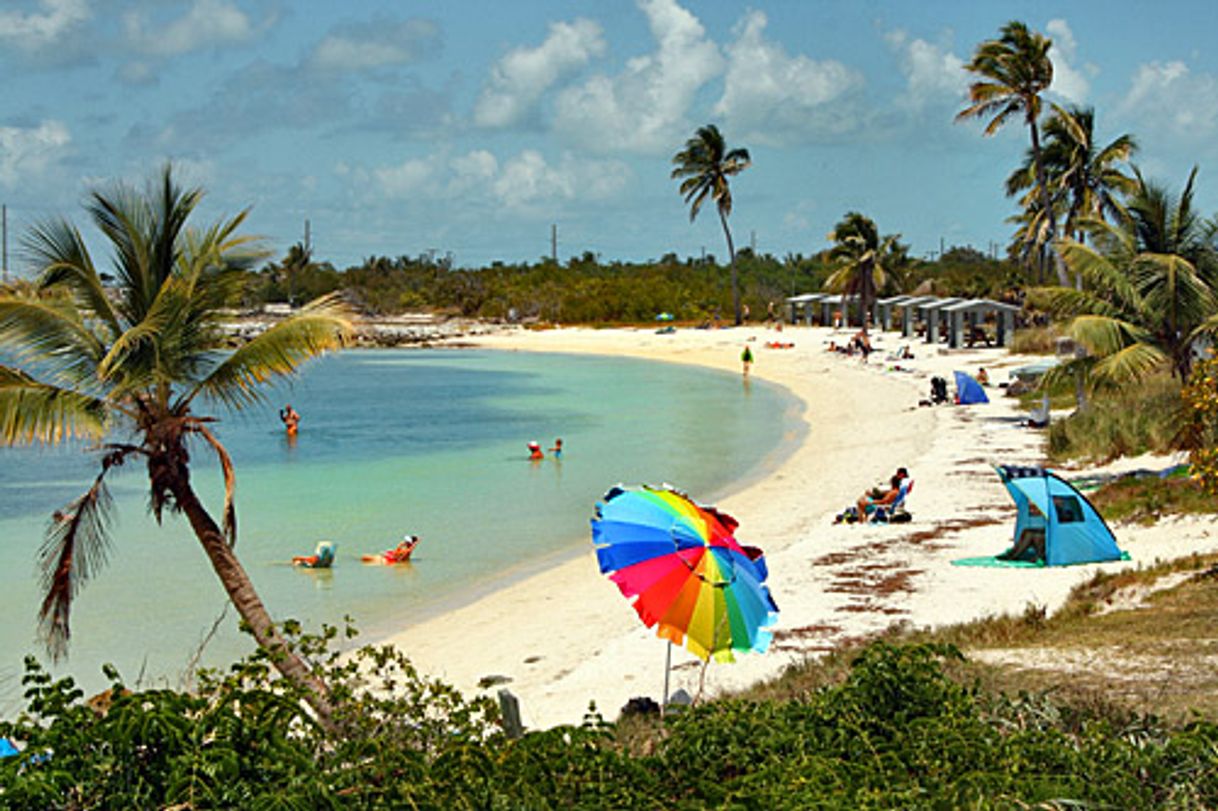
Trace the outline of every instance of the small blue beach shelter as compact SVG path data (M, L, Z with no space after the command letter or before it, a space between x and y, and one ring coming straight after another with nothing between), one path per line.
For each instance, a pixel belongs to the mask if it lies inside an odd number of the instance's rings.
M966 373L955 370L954 374L957 391L957 404L962 405L989 403L988 397L980 383Z
M1085 497L1068 482L1047 469L1036 467L997 466L996 471L1017 505L1017 518L1013 536L1016 543L1025 529L1043 530L1045 537L1045 561L1048 566L1055 566L1120 560L1126 557L1117 546L1115 538L1101 516Z

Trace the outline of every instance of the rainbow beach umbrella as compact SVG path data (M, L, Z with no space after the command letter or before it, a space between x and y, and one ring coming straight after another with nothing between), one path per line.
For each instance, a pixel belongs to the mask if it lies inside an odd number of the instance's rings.
M683 646L703 660L734 661L734 652L766 652L779 611L764 582L768 574L760 549L741 546L732 535L738 522L713 508L697 505L686 495L670 487L627 489L620 486L611 489L596 507L596 517L591 521L592 535L600 567L628 598L646 627L656 627L657 636Z

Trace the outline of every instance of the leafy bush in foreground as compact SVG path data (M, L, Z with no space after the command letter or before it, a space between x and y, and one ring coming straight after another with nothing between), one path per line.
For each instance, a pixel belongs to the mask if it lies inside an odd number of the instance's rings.
M692 709L657 727L645 754L631 754L618 744L614 727L591 714L581 727L556 728L511 740L498 731L493 708L483 700L466 701L446 686L421 679L397 653L369 648L330 669L344 713L344 733L326 740L303 707L256 657L204 682L196 695L160 691L128 692L117 682L106 711L89 707L70 680L54 681L31 661L26 676L28 710L0 731L26 744L22 757L0 761L0 805L13 808L607 808L1008 807L1086 805L1113 807L1213 807L1218 801L1218 728L1205 722L1165 731L1152 719L1114 719L1067 713L1041 698L991 696L946 677L941 661L960 655L950 646L874 644L859 656L845 682L788 702L722 701Z

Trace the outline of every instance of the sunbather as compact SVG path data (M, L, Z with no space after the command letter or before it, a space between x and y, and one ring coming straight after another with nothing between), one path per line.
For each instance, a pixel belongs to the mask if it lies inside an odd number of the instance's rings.
M897 501L901 494L902 484L908 477L908 470L901 466L890 480L888 489L876 488L863 494L857 502L857 514L860 520L864 520L868 513L880 507L886 507Z

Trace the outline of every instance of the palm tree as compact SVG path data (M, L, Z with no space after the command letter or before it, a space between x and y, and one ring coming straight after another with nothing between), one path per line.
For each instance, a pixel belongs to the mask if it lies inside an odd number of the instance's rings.
M983 78L971 84L969 90L970 104L956 116L956 120L991 117L983 132L987 136L992 136L1013 116L1022 115L1029 128L1033 163L1041 198L1041 212L1054 212L1045 175L1038 124L1042 106L1041 93L1050 86L1053 76L1053 67L1048 55L1052 40L1031 30L1022 22L1010 21L1000 31L1000 38L980 43L966 69ZM1055 218L1051 217L1047 221L1049 244L1055 243L1057 235ZM1062 286L1069 284L1064 267L1055 253L1058 277Z
M1130 216L1112 224L1094 218L1086 223L1093 245L1070 239L1062 240L1062 257L1071 270L1090 282L1088 291L1052 288L1035 292L1055 313L1072 316L1068 331L1089 351L1088 372L1094 382L1119 384L1167 367L1180 380L1187 379L1193 363L1193 348L1200 337L1218 332L1218 262L1208 225L1191 210L1195 169L1177 200L1163 187L1146 181L1135 168L1136 188L1125 203Z
M261 401L260 384L295 371L305 360L343 344L350 328L345 309L335 298L320 299L233 352L227 352L219 311L239 295L245 271L264 255L250 238L237 233L248 211L196 231L186 224L202 197L201 190L179 188L168 165L144 193L123 184L92 193L85 207L113 250L116 286L105 290L81 233L66 219L51 220L32 228L24 244L40 275L29 291L12 289L0 295L0 341L17 365L0 365L0 440L3 444L56 443L74 436L98 441L102 451L100 472L87 492L53 516L40 555L45 595L39 614L41 632L53 657L66 653L72 599L106 560L109 506L105 475L112 469L136 458L148 466L151 510L159 523L166 508L185 516L235 608L284 677L301 688L323 723L329 725L330 707L326 687L283 640L234 551L237 534L233 501L234 475L230 457L211 429L216 419L195 409L202 399L233 410ZM217 455L227 485L222 525L218 525L190 484L190 449L198 441Z
M1042 157L1051 199L1065 201L1064 233L1085 242L1085 231L1081 225L1085 219L1118 219L1126 214L1118 196L1131 194L1137 188L1134 178L1124 173L1118 165L1129 161L1138 148L1132 135L1124 134L1100 149L1094 142L1094 108L1073 107L1066 110L1056 110L1045 123ZM1008 197L1027 190L1027 195L1021 202L1027 208L1033 195L1039 196L1033 156L1030 150L1023 164L1007 180Z
M848 212L827 237L836 244L829 250L829 257L838 267L826 280L825 289L843 294L843 313L846 312L845 296L855 294L859 296L861 321L863 334L867 335L867 317L877 293L887 283L889 276L903 261L905 248L898 241L900 235L880 236L874 221L858 212Z
M727 219L732 209L732 198L728 178L739 173L750 165L750 153L744 148L727 150L723 137L714 124L699 128L695 136L687 140L685 148L674 156L672 162L675 166L671 174L671 178L683 178L679 190L690 207L690 222L695 220L702 204L708 196L716 202L720 219L725 235L729 252L734 315L736 325L743 323L734 247Z

